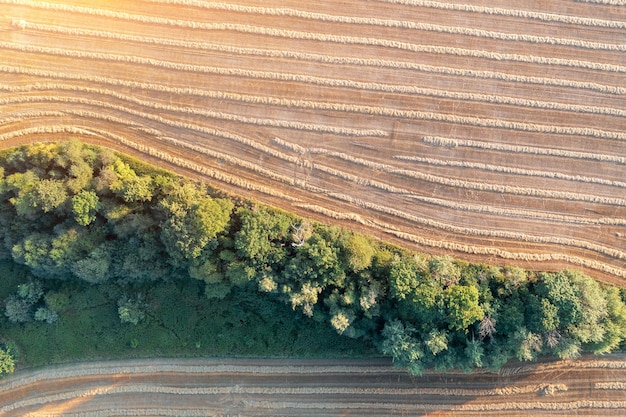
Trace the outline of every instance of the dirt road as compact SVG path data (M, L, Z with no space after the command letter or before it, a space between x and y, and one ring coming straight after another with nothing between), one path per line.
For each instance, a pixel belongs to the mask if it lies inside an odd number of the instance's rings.
M623 416L626 411L626 357L615 355L602 358L530 365L513 364L502 369L499 374L483 373L468 375L460 373L437 374L431 373L419 378L411 378L405 372L392 369L388 360L181 359L165 359L86 363L19 372L0 381L0 416L54 416L77 417L116 416L340 416L469 415L483 416L560 415L575 416L584 415Z

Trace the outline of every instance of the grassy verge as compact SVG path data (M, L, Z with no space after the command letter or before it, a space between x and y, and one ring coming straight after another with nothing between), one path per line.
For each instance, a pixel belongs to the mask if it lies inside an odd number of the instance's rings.
M375 349L361 341L342 337L326 324L304 318L283 303L267 297L261 297L254 291L236 290L222 300L207 300L203 294L204 286L200 281L189 280L182 283L157 283L144 290L145 297L150 306L148 318L138 325L122 324L118 318L116 301L121 289L114 286L86 286L78 288L75 284L61 284L55 291L67 294L69 301L56 324L33 322L22 325L10 323L4 316L0 320L0 332L5 340L13 341L21 348L18 368L34 367L66 362L114 358L220 356L349 357L376 355ZM3 298L15 290L16 285L26 280L27 274L23 268L10 262L0 262L1 277L0 294Z

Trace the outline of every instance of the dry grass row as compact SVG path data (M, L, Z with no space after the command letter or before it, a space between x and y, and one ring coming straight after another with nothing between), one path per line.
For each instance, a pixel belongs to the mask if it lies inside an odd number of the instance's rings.
M380 116L448 122L483 127L506 128L524 131L570 135L586 135L594 137L624 140L626 135L620 132L609 132L596 129L569 127L511 122L495 119L484 119L473 117L467 117L436 113L411 111L388 108L304 100L295 100L264 96L247 95L190 88L170 88L160 85L127 81L103 77L82 77L71 74L37 71L19 70L4 66L6 72L103 83L134 88L138 88L167 93L194 95L216 99L223 99L237 101L252 104L271 105L292 108L298 108L322 111L337 111ZM279 74L253 72L220 70L209 67L202 67L151 60L145 60L139 63L153 64L161 67L192 71L210 72L214 71L221 75L232 75L258 78L262 76L271 79L276 79ZM82 53L77 51L66 51L75 56L86 58L105 59L107 55L103 54ZM332 80L316 77L297 77L297 81L314 81L323 82ZM626 158L608 156L602 160L608 161L613 160L626 161ZM136 58L113 55L114 59L136 61ZM60 54L62 50L51 51L47 48L42 48L47 52ZM450 144L441 146L454 146L451 139L447 139ZM578 153L582 155L592 156L594 154ZM440 138L436 142L443 142ZM572 155L577 153L567 152Z
M626 28L626 22L583 17L531 11L515 9L511 9L492 7L487 7L468 4L452 3L445 3L427 0L376 0L380 2L438 9L477 13L538 20L543 21L596 27L617 28ZM612 1L618 4L626 4L625 0L575 0L578 1L595 2Z
M381 373L381 367L372 366L328 365L254 365L210 364L194 363L187 365L176 363L171 363L166 360L160 363L148 362L139 360L130 362L97 362L44 368L22 373L16 374L0 380L0 390L7 391L49 380L78 378L90 376L136 375L161 373L184 374L253 374L257 375L296 374L312 375L345 374L377 374ZM385 373L395 372L399 375L403 374L403 370L392 370L384 368Z
M387 234L395 236L406 241L414 243L421 246L434 248L442 250L484 257L495 257L511 261L520 261L536 263L541 262L561 262L570 264L575 266L594 270L622 278L626 278L626 269L617 268L604 263L589 259L557 253L545 253L541 254L535 253L517 252L513 252L492 247L468 245L449 241L440 241L426 238L397 230L394 226L387 224L387 228L382 228Z
M156 102L143 100L106 89L99 89L67 84L44 84L38 83L33 85L19 86L0 84L0 90L12 92L26 92L42 90L59 90L108 96L113 98L156 110L199 116L259 126L266 126L308 131L318 133L330 133L340 136L373 137L385 137L389 135L385 131L372 129L356 129L309 123L263 118L248 117L227 113L188 107L160 104ZM99 105L114 108L110 103L91 101L93 105ZM86 100L74 99L78 102L89 104ZM46 97L38 97L42 100L46 100ZM29 99L36 97L28 95ZM54 100L61 99L55 96ZM67 98L68 102L73 99Z
M539 155L554 156L568 158L579 159L622 164L626 164L626 157L611 155L571 151L559 149L547 148L528 146L511 145L504 143L494 143L470 140L429 136L424 136L423 141L428 144L435 146L450 147L455 147L459 146L498 151Z
M6 405L0 408L0 412L4 413L13 411L17 409L69 400L82 397L128 394L153 394L193 396L198 395L231 395L235 394L264 396L281 395L305 395L309 396L328 395L350 395L405 396L424 395L454 397L502 396L537 393L545 389L545 384L536 385L516 386L492 389L456 389L434 388L411 388L407 389L389 388L355 388L333 387L281 387L229 386L191 387L181 387L140 384L126 384L116 386L81 389L27 399ZM552 384L552 388L559 391L567 391L567 386L563 384Z
M332 80L332 86L398 93L423 95L443 98L474 101L496 104L503 104L534 108L626 117L626 111L610 107L588 106L523 99L507 96L460 92L414 87L416 86L398 85L322 78L322 80ZM74 36L89 36L136 42L224 52L239 54L251 54L263 56L277 56L295 58L305 59L310 55L317 60L321 59L325 62L338 61L333 63L347 64L350 60L353 65L365 65L367 60L356 58L337 58L328 56L291 52L260 50L253 48L242 48L211 44L140 36L119 34L110 32L68 28L40 24L22 23L22 26L40 31L64 34ZM383 61L388 67L398 69L405 66L410 67L418 64L390 61ZM604 86L612 92L624 92L624 88ZM572 87L578 84L585 84L572 81ZM509 76L515 82L516 76ZM374 63L382 61L372 60Z
M452 55L502 61L507 61L590 69L600 71L626 73L626 66L617 65L588 61L529 55L524 55L469 49L431 45L424 45L383 39L348 36L278 29L239 24L221 23L217 24L183 20L177 20L125 13L79 6L73 6L23 0L1 0L4 2L49 10L62 11L114 18L153 24L167 25L194 29L232 31L242 33L305 40L322 41L320 42L384 47L419 53L424 53Z
M302 208L308 211L318 213L323 215L329 218L340 220L349 220L364 225L370 223L358 214L354 213L337 212L337 211L328 209L317 205L304 203L300 203L298 204L294 204L294 206Z
M577 175L571 175L552 171L532 170L507 166L486 164L467 161L463 161L443 160L431 158L427 158L412 156L403 156L393 155L394 159L421 163L438 166L455 167L481 170L509 174L547 178L578 182L598 184L622 188L626 188L626 182L616 181L593 177L589 177Z
M424 203L436 205L457 210L491 214L507 217L518 217L567 223L591 224L600 225L626 225L626 219L605 217L601 218L591 218L579 216L561 215L545 212L539 212L521 209L503 208L487 205L470 204L418 195L406 190L376 182L364 183L362 179L355 176L343 175L345 178L363 185L368 185L388 191L401 194L407 194L412 198ZM395 173L393 168L388 166L361 159L349 157L345 155L318 148L309 149L293 143L275 137L271 142L295 152L301 156L308 154L319 154L337 156L343 159L375 169ZM336 219L342 219L345 214L328 211L327 216ZM314 168L320 168L317 163Z
M161 409L152 408L130 409L114 408L103 411L96 411L74 412L63 411L63 417L112 417L110 416L147 417L205 417L210 414L206 413L210 411L208 408L204 409L169 409L171 408ZM60 413L49 413L39 411L26 414L25 417L59 417Z
M474 403L453 406L442 404L403 404L379 402L322 402L324 403L284 401L279 404L269 401L246 400L245 404L250 407L273 410L278 409L286 409L303 410L310 409L341 410L356 410L360 409L367 410L388 410L410 412L439 411L445 410L455 412L503 411L555 410L606 409L626 409L626 401L598 401L586 400L567 402L547 402L541 401L523 402L491 403L486 404Z
M412 170L401 169L390 165L374 162L342 153L338 152L332 152L325 149L317 148L311 148L308 152L329 156L373 169L439 184L458 188L526 196L588 202L592 203L622 206L626 206L626 199L609 197L588 194L568 192L564 191L540 189L527 187L511 186L504 184L495 184L462 180L434 175ZM405 194L406 192L391 186L381 184L380 188L386 191L394 192ZM359 178L355 182L362 184L376 183L377 182ZM317 164L313 164L313 168L317 168Z
M626 140L626 133L600 130L600 129L549 125L509 121L498 119L483 118L428 112L415 111L358 105L297 100L296 102L309 108L324 110L339 111L399 118L442 122L481 127L497 128L540 133L583 136L606 139L619 140ZM340 80L294 74L247 70L232 68L221 68L205 66L184 64L138 57L86 52L73 50L26 45L18 45L4 42L0 42L0 47L22 51L71 57L85 59L91 59L147 65L174 70L242 77L275 81L299 82L336 87L342 86L349 87L352 82L348 80Z
M312 77L312 83L336 87L349 88L405 94L422 95L450 99L484 102L492 104L501 104L543 109L626 117L626 110L607 107L589 106L532 100L506 96L475 93L457 92L446 90L440 90L413 86L366 82L360 82L352 80L347 80ZM235 50L244 48L223 47L212 44L143 37L139 36L118 34L110 32L78 29L37 24L21 23L22 26L40 31L59 33L74 36L93 36L102 38L181 47L208 50L224 49L230 52L242 52ZM385 135L377 130L374 135L380 136ZM245 48L247 51L257 51L253 48ZM258 54L263 55L263 49ZM341 132L337 134L350 134Z
M455 201L426 197L419 195L412 195L408 197L421 202L461 211L467 211L477 213L482 213L504 217L513 217L572 224L604 225L619 226L626 226L626 218L603 217L599 218L593 218L571 215L561 215L548 212L509 208L503 208L486 204L477 204L459 203Z
M594 389L609 390L626 390L626 382L596 382L594 385Z
M311 101L282 99L274 97L247 95L191 88L175 88L158 84L142 83L111 78L92 76L84 76L68 73L60 73L4 66L0 66L0 70L12 74L22 74L57 79L64 79L132 88L139 88L151 91L182 95L192 95L214 99L235 101L250 104L256 104L278 106L290 108L298 108L318 110L340 110L347 111L346 105ZM626 164L626 158L622 157L560 150L506 145L507 144L490 144L482 142L460 140L436 137L425 137L423 141L440 146L469 146L508 151L529 153L585 159L591 159L608 162L614 162ZM372 108L361 109L365 114L371 114Z
M118 111L130 115L157 122L161 124L177 128L199 132L208 135L234 141L260 151L265 154L299 165L303 163L301 159L285 154L255 141L233 133L188 123L167 119L155 114L138 111L122 106L100 101L74 97L48 96L17 96L19 97L0 98L0 105L46 102L73 104L80 104ZM60 113L65 114L72 114L81 117L100 119L123 125L136 126L140 129L144 126L129 119L89 111L66 108ZM34 111L20 113L20 117L47 117L55 115L47 111L40 112ZM160 132L152 132L157 137L164 135ZM182 146L183 142L177 141L178 146Z
M7 133L0 134L0 142L5 141L24 136L48 134L65 134L89 136L93 136L94 132L91 130L67 125L47 125L45 126L28 128L17 130L13 130ZM3 125L6 119L2 119Z
M240 13L285 17L293 17L301 19L344 24L373 26L435 32L485 38L490 39L565 46L596 50L619 51L626 51L626 45L587 41L578 39L561 38L526 34L506 33L465 27L449 26L402 20L386 19L328 14L311 12L289 8L274 8L239 5L220 2L203 2L192 0L149 0L154 3L176 4L181 5L199 7L212 10L228 11Z
M536 244L546 244L580 248L617 259L626 259L626 253L620 250L578 239L566 238L554 236L540 236L519 232L490 229L481 229L457 226L411 214L386 206L355 199L349 195L334 192L326 194L334 198L396 217L407 220L415 224L460 235L505 239ZM369 180L361 180L357 177L336 170L332 168L319 166L315 164L314 168L348 181L353 180L357 185L360 181L363 185L385 187L386 184L377 184Z
M581 2L598 4L607 5L611 5L622 6L626 5L626 0L575 0L573 1Z
M533 410L552 410L557 411L590 409L594 410L609 409L613 410L618 409L626 409L626 401L607 401L581 400L580 401L562 402L547 402L543 401L525 402L515 402L501 403L481 404L477 403L471 404L465 404L452 408L456 411L470 411L474 412L481 411L497 411L522 410L526 411Z
M195 48L242 55L251 55L275 58L286 58L342 65L366 66L397 69L405 69L437 74L463 77L505 81L510 82L569 88L590 90L604 93L620 95L626 94L626 88L617 86L581 81L530 76L491 71L435 66L403 61L359 58L355 57L341 57L292 51L273 50L253 48L243 48L234 46L171 40L167 39L162 41L174 44L181 42ZM58 73L3 65L0 67L2 72L21 73L43 76L50 78L59 78ZM67 74L64 78L81 76L76 74ZM146 38L152 42L157 42L156 38ZM31 26L30 22L25 24ZM166 85L161 88L168 88ZM144 83L135 83L141 85Z

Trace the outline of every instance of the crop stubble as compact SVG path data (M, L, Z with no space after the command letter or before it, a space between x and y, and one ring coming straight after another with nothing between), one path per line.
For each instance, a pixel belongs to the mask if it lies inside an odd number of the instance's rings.
M626 202L624 198L626 150L625 11L616 5L558 0L550 7L497 2L446 3L422 0L376 0L346 8L344 2L324 1L315 7L295 1L270 2L244 1L234 3L156 0L108 4L83 1L41 2L6 0L0 28L0 53L4 58L0 70L0 138L2 146L72 136L124 150L239 193L312 217L350 226L411 247L483 261L517 264L538 269L579 267L599 280L626 285Z

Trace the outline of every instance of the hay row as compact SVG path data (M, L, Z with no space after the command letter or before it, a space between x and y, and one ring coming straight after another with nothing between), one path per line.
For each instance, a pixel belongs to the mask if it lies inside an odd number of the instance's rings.
M193 42L189 44L201 46L207 50L243 55L252 55L273 58L285 58L341 65L367 66L397 69L405 69L437 74L482 79L492 79L510 82L579 89L583 89L618 95L626 95L626 88L622 87L589 82L541 77L528 76L498 72L426 65L413 62L349 57L341 57L300 52L238 47L205 43L200 44ZM86 75L55 73L48 71L2 65L0 71L12 73L21 73L31 75L43 76L49 78L84 79L88 82L93 80L85 78L102 78ZM102 77L107 83L118 82L129 82L140 88L151 84L125 81ZM169 89L173 87L160 86L161 89ZM193 88L188 88L184 90L193 90Z
M383 83L363 82L351 80L331 79L315 77L311 78L313 83L336 87L349 88L405 94L422 95L441 98L472 101L519 106L523 107L606 115L621 117L626 117L626 111L614 108L593 106L589 106L532 100L506 96L459 92L403 85L396 85ZM68 28L38 24L22 23L23 26L41 31L65 34L75 36L93 36L103 38L154 44L206 50L224 49L233 52L241 52L236 49L257 50L253 48L220 47L212 44L143 37L132 35L123 35L109 32ZM263 49L257 53L263 55ZM380 131L376 131L376 135L381 135Z
M318 213L330 218L338 220L348 220L365 225L370 223L366 220L363 217L358 214L354 213L337 212L337 211L328 209L317 205L304 203L300 203L298 204L294 204L294 206L302 208L308 211Z
M490 396L505 396L540 392L546 385L531 385L491 389L457 389L435 388L411 388L407 389L395 388L357 388L335 387L287 387L276 386L272 387L238 386L182 387L141 384L127 384L119 386L102 387L87 389L80 389L42 396L19 401L3 406L0 411L4 413L13 411L17 409L87 397L127 394L155 394L188 396L205 395L252 395L261 396L284 395L345 395L408 396L421 395L465 397ZM567 387L563 383L554 386L561 391L567 391Z
M560 261L569 263L578 266L597 270L609 274L624 278L626 277L626 270L608 265L597 261L559 253L530 253L512 252L488 246L488 247L463 244L452 241L440 241L427 238L400 231L391 225L373 220L377 227L386 233L422 246L426 246L444 250L483 256L494 256L509 260L532 262L539 262ZM330 196L357 206L374 210L379 212L397 217L401 217L412 216L398 210L390 209L343 194L337 193L329 193Z
M311 101L283 99L275 97L249 95L191 88L182 88L168 87L163 85L121 80L113 78L93 76L82 76L74 74L25 69L6 66L0 66L0 71L12 74L22 74L49 78L75 80L132 88L138 88L151 91L182 95L192 95L214 99L235 101L250 104L268 105L285 107L327 111L354 111L361 110L359 113L372 114L374 108L355 109L353 105L349 110L344 104ZM611 158L626 163L626 158L607 156L602 156L602 161L611 161ZM380 115L389 116L389 112L384 112ZM593 154L579 153L583 155L593 156ZM565 151L571 156L576 153Z
M289 17L316 21L356 25L362 25L434 32L508 41L512 41L573 47L593 50L626 51L626 45L587 41L578 39L561 38L524 34L508 33L456 26L446 26L412 21L326 14L311 12L289 8L274 8L239 5L220 2L204 2L189 0L149 0L154 3L177 4L198 7L206 9L270 16Z
M75 36L89 36L144 43L223 52L238 54L311 60L326 63L376 66L398 69L438 68L400 61L384 61L372 59L368 60L359 58L337 57L288 51L281 51L250 48L243 48L205 43L182 41L168 39L119 34L110 32L68 28L37 24L24 23L23 26L42 31L65 34ZM604 114L622 117L626 116L626 111L619 109L594 106L586 106L521 99L507 96L454 92L410 86L350 81L352 82L345 87L369 89L376 91L416 94L446 98L487 102L497 104L507 104L528 107L598 114ZM582 83L574 81L554 79L542 79L542 81L555 81L554 85L571 87L584 86L591 83ZM626 89L619 87L597 85L598 90L622 95ZM448 74L456 75L473 74L472 70L459 70L444 67ZM517 81L520 76L498 73L508 76L508 81ZM520 77L523 79L532 77Z
M594 385L594 389L607 390L626 390L626 382L596 382Z
M100 89L64 84L42 84L38 83L24 86L16 86L0 84L0 90L14 92L27 92L41 90L63 90L83 93L103 95L131 103L157 110L205 117L259 126L265 126L294 129L319 133L331 133L340 136L367 137L388 137L387 131L368 129L356 129L309 123L263 118L248 117L227 113L188 107L160 104L156 102L143 100L106 89ZM112 108L111 104L98 102L107 107ZM45 101L45 97L40 97Z
M545 254L513 252L492 247L469 245L448 241L439 241L426 238L397 230L394 226L388 225L388 227L384 229L385 233L421 246L425 246L442 250L473 255L496 257L510 261L539 262L564 262L579 267L591 269L622 278L626 278L626 269L617 268L597 261L559 253L553 253Z
M309 108L365 114L409 119L434 121L481 127L498 128L530 132L567 135L586 136L597 138L617 140L626 140L626 133L608 131L592 128L571 127L508 121L497 119L483 118L428 112L415 111L336 103L328 103L300 100L295 101ZM348 86L354 82L347 80L340 80L294 74L247 70L232 68L222 68L184 64L138 57L86 52L56 48L51 48L27 45L17 45L0 41L0 48L12 49L27 52L56 55L86 59L109 60L109 61L148 65L175 70L233 76L276 81L303 82L317 85L334 86Z
M371 203L365 203L365 208L371 209L410 221L412 223L438 230L468 236L505 239L536 244L546 244L580 248L617 259L626 259L626 253L620 250L582 240L552 236L540 236L519 232L490 229L482 229L458 226L407 213L390 207ZM381 185L373 181L361 179L328 167L314 166L314 168L348 181L352 180L355 184L371 186ZM326 195L363 206L363 202L354 200L351 196L333 192ZM380 188L387 188L386 183Z
M455 147L459 146L490 150L537 155L555 156L559 157L615 163L622 164L626 164L626 157L611 155L572 151L558 149L527 146L511 145L503 143L494 143L470 140L429 136L424 136L422 140L429 145L447 147Z
M626 401L607 401L581 400L580 401L562 402L547 402L543 401L527 402L511 402L505 403L477 404L465 404L452 408L456 411L496 411L519 410L558 410L603 409L626 409Z
M502 208L486 205L467 204L458 202L417 195L405 190L375 181L364 182L361 178L347 174L339 174L345 179L363 185L372 186L390 192L407 195L412 198L428 204L433 204L457 210L491 214L508 217L519 217L572 223L606 225L626 225L626 219L618 218L589 218L580 216L562 215L544 212L538 212L520 209ZM412 172L397 169L391 166L377 163L339 153L317 148L308 149L296 144L276 137L271 141L300 155L311 154L319 154L337 157L341 159L377 170L396 174L400 172ZM312 167L317 168L322 166L315 163Z
M304 365L243 365L221 364L206 364L196 363L188 365L166 361L158 363L141 361L106 362L106 361L45 368L9 376L0 380L0 390L7 391L49 380L77 378L91 376L137 375L162 373L185 374L253 374L257 375L296 374L300 375L331 374L377 374L381 373L381 367L370 366L330 365L316 365L312 366ZM384 368L385 373L396 373L401 376L403 371Z
M87 136L93 136L94 132L90 130L73 126L61 125L47 125L40 127L34 127L11 131L0 135L0 142L6 141L14 138L36 134L75 134Z
M609 5L622 6L626 5L626 0L575 0L573 1L588 3L600 4L605 5Z
M552 213L511 208L503 208L486 204L480 204L460 203L456 201L446 200L416 195L409 195L410 198L424 203L431 204L460 211L467 211L477 213L482 213L504 217L513 217L571 224L606 225L617 226L626 226L626 218L617 218L609 217L593 218L571 215L561 215Z
M593 177L588 177L577 175L571 175L558 172L550 171L532 170L507 166L486 164L467 161L460 161L444 160L411 156L394 155L393 158L399 160L422 163L430 165L474 169L515 175L539 177L569 181L598 184L622 188L626 188L626 182L616 181Z
M269 28L250 25L223 23L208 23L152 17L92 8L23 0L1 0L0 3L17 4L47 10L62 11L107 17L144 23L166 25L193 29L227 31L292 39L309 40L334 43L384 47L419 53L424 53L452 55L502 61L507 61L590 69L599 71L625 73L626 67L624 66L588 61L549 57L492 52L490 51L417 44L384 39L359 37Z
M514 9L509 9L493 7L487 7L468 4L450 3L445 3L427 0L376 0L380 2L438 9L444 10L448 10L504 16L552 22L596 27L617 28L626 28L626 22L574 16ZM590 2L614 1L617 4L625 4L624 0L591 0ZM588 1L586 0L575 0L578 1Z
M605 225L618 226L626 226L626 219L610 217L593 218L571 215L562 215L549 212L538 211L510 208L503 208L486 204L482 204L460 203L455 200L447 200L419 195L409 195L410 198L427 204L435 205L459 211L464 211L489 214L504 217L514 217L554 222L573 224Z
M394 167L390 165L378 163L338 152L332 152L325 149L321 149L311 148L308 152L320 154L336 158L373 169L383 171L392 174L400 175L448 186L459 188L518 195L566 200L581 201L593 203L622 206L626 206L626 200L619 198L606 197L589 194L568 192L563 191L539 189L527 187L510 186L502 184L496 184L468 181L434 175L412 170L407 170ZM395 187L385 185L380 188L389 191L394 192ZM368 179L359 179L359 183L367 183ZM313 168L318 167L314 163Z
M325 402L321 403L311 402L282 401L278 404L270 401L247 400L243 402L249 407L268 409L287 409L304 410L308 409L347 410L357 409L388 410L410 412L438 411L443 410L455 412L472 411L495 411L518 410L567 410L590 409L619 409L626 408L626 401L598 401L586 400L567 402L545 402L541 401L525 402L515 402L483 404L465 404L453 406L444 404L403 404L379 402L374 403L366 402Z
M234 141L260 151L263 153L291 163L298 164L303 163L300 159L277 151L274 149L252 140L239 135L215 129L188 123L167 119L155 114L147 113L116 105L110 103L87 99L71 97L49 96L19 96L21 97L4 98L0 98L0 104L18 104L44 102L69 103L75 103L113 110L149 120L155 121L161 124L177 128L199 132L204 134ZM142 126L130 120L84 110L75 110L67 108L61 113L66 114L72 114L80 117L95 118L123 125ZM23 113L22 117L41 117L45 112L45 116L53 116L47 111L42 112L31 112Z
M75 412L63 411L63 417L109 417L113 416L144 417L207 417L208 408L202 409L161 409L151 408L133 409L114 408L102 411L95 411ZM26 414L25 417L59 417L58 413L39 412Z

